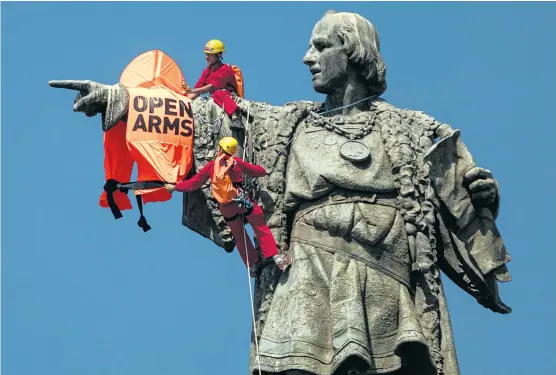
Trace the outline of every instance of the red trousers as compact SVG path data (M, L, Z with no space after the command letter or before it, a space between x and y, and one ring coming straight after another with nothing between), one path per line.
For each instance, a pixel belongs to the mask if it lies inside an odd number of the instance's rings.
M269 228L266 224L263 211L259 206L255 204L252 213L245 217L252 228L259 241L261 250L265 259L278 254L277 246L274 238ZM234 237L241 258L246 266L251 266L259 261L257 252L245 229L241 215L231 221L226 222L230 228ZM245 207L240 208L236 202L225 205L220 205L220 209L225 218L229 218L237 214L246 213Z
M219 106L224 109L226 113L230 116L235 112L238 107L234 100L233 100L231 96L231 92L227 90L221 89L222 90L217 90L212 93L212 97L215 103Z

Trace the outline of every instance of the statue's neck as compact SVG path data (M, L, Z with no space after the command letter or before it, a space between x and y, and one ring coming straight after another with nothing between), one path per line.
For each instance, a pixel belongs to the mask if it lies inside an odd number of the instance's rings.
M341 115L346 116L369 110L369 101L362 100L371 96L367 87L366 84L359 79L349 79L344 86L337 89L326 97L324 105L324 111L330 111L325 115L330 116Z

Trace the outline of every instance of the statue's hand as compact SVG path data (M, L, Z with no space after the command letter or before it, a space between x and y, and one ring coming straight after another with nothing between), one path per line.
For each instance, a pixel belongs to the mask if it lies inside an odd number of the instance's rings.
M129 98L129 94L126 88L122 84L107 85L87 80L64 80L60 81L49 81L50 87L69 89L79 91L74 101L73 111L78 112L83 112L86 116L91 117L99 113L102 113L102 127L105 132L115 126L120 120L124 118L128 110Z
M87 80L57 80L48 82L51 87L69 89L79 91L74 101L73 111L78 112L83 112L86 116L91 117L99 113L105 113L108 101L108 94L110 86Z
M492 176L492 173L488 170L483 168L475 167L465 173L464 180L470 193L473 204L479 207L491 208L495 203L498 196L498 185L496 181Z

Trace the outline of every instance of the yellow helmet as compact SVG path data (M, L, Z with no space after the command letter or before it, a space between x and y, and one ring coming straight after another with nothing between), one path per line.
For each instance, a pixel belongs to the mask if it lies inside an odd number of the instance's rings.
M223 137L219 142L220 147L227 153L231 155L235 155L238 150L239 143L236 139L230 136L226 136L228 137Z
M223 42L219 40L210 40L206 45L204 51L205 53L212 54L222 53L226 50L225 49Z

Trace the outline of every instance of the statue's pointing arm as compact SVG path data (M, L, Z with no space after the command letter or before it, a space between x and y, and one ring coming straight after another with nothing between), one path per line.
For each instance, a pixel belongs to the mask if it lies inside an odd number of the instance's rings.
M77 112L81 112L90 117L94 116L100 112L102 116L102 125L103 131L107 131L117 124L128 112L129 94L126 88L119 83L111 86L87 80L56 80L48 82L51 87L69 89L79 91L74 101L73 111Z
M128 110L130 96L128 91L122 84L107 85L87 80L62 80L49 82L50 87L68 89L78 91L73 107L73 111L83 113L90 118L100 113L102 116L102 128L105 132L111 129L121 120L126 118ZM210 191L205 190L192 193L184 194L184 209L188 216L183 222L187 227L209 239L219 246L223 247L229 251L233 249L234 243L222 219L216 213L214 204L210 205ZM203 139L196 132L195 159L195 169L199 170L207 160L202 153L207 149L198 145L198 139Z

